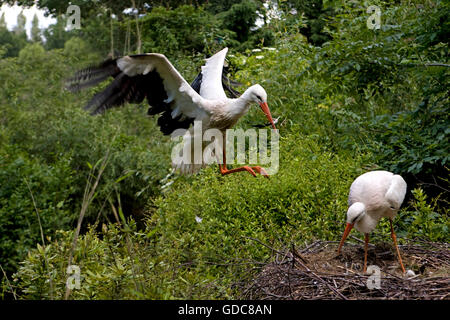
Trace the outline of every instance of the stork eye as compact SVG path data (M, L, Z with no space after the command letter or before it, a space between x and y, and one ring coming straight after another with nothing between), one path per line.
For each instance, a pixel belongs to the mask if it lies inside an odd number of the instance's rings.
M258 95L256 95L256 98L260 101L262 102L262 98Z

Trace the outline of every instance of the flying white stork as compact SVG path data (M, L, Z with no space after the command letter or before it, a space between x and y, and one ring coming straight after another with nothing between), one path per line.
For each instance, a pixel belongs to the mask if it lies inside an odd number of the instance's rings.
M249 87L239 98L233 89L223 83L224 76L223 72L225 57L229 48L225 48L208 59L191 87L163 54L151 53L125 56L115 59L110 59L98 66L85 69L78 72L71 78L67 80L66 87L73 92L96 85L112 76L114 80L107 88L93 97L84 109L92 110L92 114L101 113L107 109L128 103L140 103L146 98L150 106L148 115L162 114L157 120L161 130L166 135L170 135L178 129L189 129L189 133L194 137L192 124L196 121L201 121L203 131L214 128L220 130L225 137L225 131L233 126L249 109L251 103L258 103L274 129L276 129L267 102L267 92L258 84ZM218 164L222 175L246 170L254 176L258 173L267 177L266 171L258 166L245 166L229 170L226 165L225 142L223 138L223 162ZM207 164L178 163L173 165L183 173L194 173ZM235 98L227 98L223 87L233 94Z
M365 234L364 273L367 268L367 253L369 238L369 233L373 231L381 218L386 217L390 219L391 232L391 236L397 251L399 262L403 272L405 272L392 223L393 219L399 210L405 196L407 188L407 184L401 176L387 171L373 171L362 174L354 180L351 186L348 200L347 223L346 227L338 248L338 255L343 245L345 240L353 227L357 230Z

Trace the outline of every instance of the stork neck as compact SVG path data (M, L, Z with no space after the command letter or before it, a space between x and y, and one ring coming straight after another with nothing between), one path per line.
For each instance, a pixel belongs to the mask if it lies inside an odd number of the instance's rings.
M236 115L237 116L241 116L245 114L248 110L252 102L250 98L250 96L247 91L238 98L234 100L232 104L230 104L230 111L229 109L230 114Z

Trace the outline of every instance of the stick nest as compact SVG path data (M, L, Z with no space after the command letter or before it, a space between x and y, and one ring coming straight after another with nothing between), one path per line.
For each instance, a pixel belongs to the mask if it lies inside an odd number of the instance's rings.
M368 254L368 266L375 265L379 267L380 281L378 286L373 280L376 275L362 272L364 253L363 245L358 244L346 243L340 255L337 255L337 242L325 241L317 241L304 248L298 250L293 246L283 252L274 249L274 255L268 263L263 264L259 271L242 289L244 299L352 299L409 299L450 300L450 245L445 243L417 242L400 246L400 250L406 270L413 270L407 274L403 275L397 259L395 250L391 244L382 244L369 247Z

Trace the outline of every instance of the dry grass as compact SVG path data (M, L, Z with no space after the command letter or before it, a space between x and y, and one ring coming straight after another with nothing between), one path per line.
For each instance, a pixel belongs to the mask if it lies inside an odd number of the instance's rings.
M254 278L243 287L243 298L248 299L390 299L425 299L450 300L450 245L443 243L417 242L401 246L400 249L405 267L415 272L414 276L403 275L398 263L394 247L390 244L383 244L369 247L368 258L368 266L377 265L381 270L380 289L369 289L367 283L372 274L363 274L362 269L364 252L362 245L347 243L341 255L337 255L337 242L317 241L305 248L298 250L293 247L283 252L274 250L275 254L271 262L265 264Z

